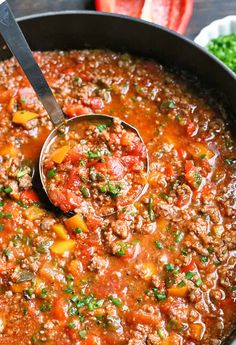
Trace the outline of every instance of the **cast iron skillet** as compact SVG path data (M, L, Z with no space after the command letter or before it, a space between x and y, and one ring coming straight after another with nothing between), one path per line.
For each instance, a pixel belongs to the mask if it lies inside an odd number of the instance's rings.
M115 51L122 51L127 52L144 57L150 57L165 65L174 65L182 69L184 69L197 76L208 88L213 89L215 94L219 95L228 111L228 121L233 132L236 127L236 75L232 72L223 64L191 41L171 31L147 22L125 16L102 13L90 11L67 11L63 12L48 13L20 18L19 21L20 25L32 50L64 50L90 48L108 48ZM0 60L3 60L11 56L11 55L0 36ZM235 332L225 343L225 345L236 344Z

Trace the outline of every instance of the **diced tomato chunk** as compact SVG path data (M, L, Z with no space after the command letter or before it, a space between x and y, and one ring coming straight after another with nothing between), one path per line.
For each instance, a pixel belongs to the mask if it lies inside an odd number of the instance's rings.
M94 109L94 111L102 109L104 107L104 103L102 99L103 98L98 97L94 97L90 99L90 105L93 111Z
M40 200L37 194L34 190L30 189L28 189L21 193L20 198L22 200L24 200L32 202L39 202Z
M91 113L91 109L87 107L82 105L83 104L77 103L79 104L70 104L64 105L63 110L63 111L66 115L70 117L74 117L79 115Z
M122 179L125 173L125 168L119 158L109 157L108 157L105 162L100 163L100 162L95 165L95 168L101 173L105 175L108 174L111 176L111 179L118 180Z
M68 305L67 301L63 298L62 297L60 298L55 298L54 303L53 301L53 305L52 312L54 317L58 320L62 321L66 321L68 318Z
M146 152L145 145L141 142L139 142L134 145L134 146L129 152L130 155L139 156L141 159L145 159L146 157Z
M165 168L165 173L167 177L172 177L174 174L173 166L171 164L167 164L167 166Z
M62 211L67 212L74 210L75 208L80 206L82 201L81 197L77 195L73 192L72 191L67 189L68 188L61 189L57 187L54 190L49 192L49 196L52 201L54 205L59 206Z
M136 137L135 133L126 131L127 132L124 132L121 138L121 142L120 140L121 145L126 146L128 146L132 144L136 138Z
M196 265L194 261L191 261L189 265L181 267L181 271L183 272L192 271L196 268Z
M78 148L79 147L75 146L71 148L67 154L64 160L64 162L72 162L70 163L74 164L78 162L82 159L83 154L81 152Z
M122 162L129 172L130 171L139 171L143 169L143 163L138 156L127 155L122 157Z
M97 217L91 214L91 215L88 216L86 220L86 223L89 229L89 230L94 231L102 224L102 219L99 217Z

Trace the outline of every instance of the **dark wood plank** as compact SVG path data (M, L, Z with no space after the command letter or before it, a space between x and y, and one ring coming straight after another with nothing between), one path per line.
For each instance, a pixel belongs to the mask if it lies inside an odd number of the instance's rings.
M195 0L194 11L193 16L189 25L186 35L191 38L194 38L202 28L214 20L229 15L236 14L236 0ZM28 15L36 13L40 13L49 11L72 10L90 9L94 9L94 0L42 0L38 1L34 0L8 0L13 10L16 17Z

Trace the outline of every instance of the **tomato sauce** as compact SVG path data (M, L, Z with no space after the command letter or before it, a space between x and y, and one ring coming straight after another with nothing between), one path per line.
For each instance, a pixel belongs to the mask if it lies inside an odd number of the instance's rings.
M148 187L140 199L127 205L118 205L116 214L105 217L97 210L92 212L82 197L73 214L58 214L41 200L32 183L35 164L44 141L52 126L46 113L14 59L7 60L0 63L0 292L0 345L46 344L53 345L157 345L219 345L235 328L236 311L235 240L235 145L226 123L222 119L226 112L198 81L181 72L171 71L156 62L113 52L84 50L67 52L36 52L35 56L65 114L70 117L86 113L109 114L127 122L137 128L143 139L150 158L150 171L147 179ZM77 183L92 191L90 182L77 180L72 166L63 180L67 185L65 191L74 190ZM97 165L97 169L102 175L111 157L117 152L122 159L127 149L114 145L112 155L105 156L105 162L92 160L91 166ZM72 199L63 193L55 201L63 207ZM130 182L137 173L137 189L140 185L139 172L128 170ZM68 145L63 136L52 150ZM126 159L121 164L127 169L132 159ZM70 153L71 145L67 153L72 161L78 157ZM85 169L87 173L90 158L86 156ZM120 179L121 169L116 169L117 179L115 183ZM49 169L45 166L46 174L55 167L55 161ZM68 138L73 146L79 143L73 138ZM97 133L97 126L92 126L91 133ZM105 172L110 181L111 173ZM109 133L109 128L100 134ZM63 161L56 166L58 171ZM108 200L112 202L108 192Z

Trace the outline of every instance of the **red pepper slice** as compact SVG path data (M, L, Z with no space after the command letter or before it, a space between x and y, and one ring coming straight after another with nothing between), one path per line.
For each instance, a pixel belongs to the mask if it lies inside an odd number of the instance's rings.
M176 31L182 34L186 31L187 26L192 14L194 0L96 0L96 9L99 11L118 13L140 18L150 21Z

